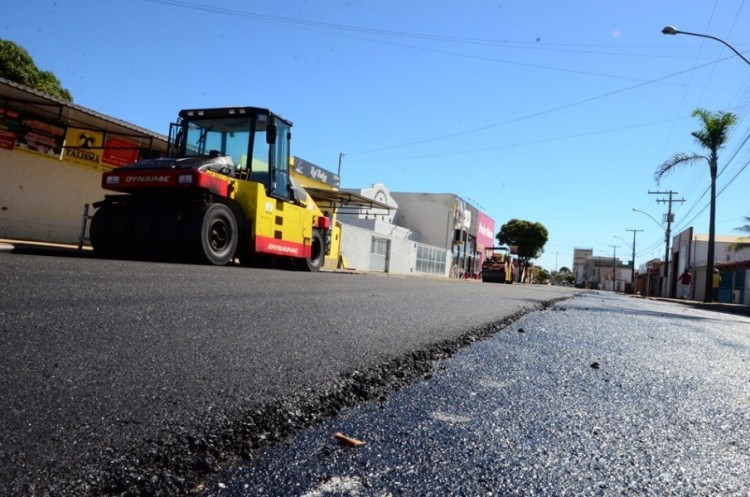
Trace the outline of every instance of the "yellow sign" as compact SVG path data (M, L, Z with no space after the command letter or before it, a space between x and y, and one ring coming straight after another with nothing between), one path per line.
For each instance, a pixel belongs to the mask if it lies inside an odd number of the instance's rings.
M109 170L110 168L102 168L103 133L79 128L67 128L63 158L92 168L98 170Z

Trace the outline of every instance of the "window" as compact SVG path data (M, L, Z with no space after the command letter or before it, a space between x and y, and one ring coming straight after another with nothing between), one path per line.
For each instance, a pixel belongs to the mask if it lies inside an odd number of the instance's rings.
M446 259L447 251L443 249L436 247L421 244L417 244L417 248L416 271L419 272L429 274L445 274L446 264Z
M290 198L289 161L289 142L290 130L288 125L279 119L276 119L276 136L274 164L275 170L275 182L273 191L276 196L286 198Z

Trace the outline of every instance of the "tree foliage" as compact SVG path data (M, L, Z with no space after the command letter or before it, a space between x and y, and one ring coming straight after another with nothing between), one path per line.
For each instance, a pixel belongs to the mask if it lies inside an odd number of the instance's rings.
M715 180L718 157L718 151L727 140L729 131L737 121L735 114L724 112L713 112L698 108L691 113L692 117L699 117L703 125L701 129L691 132L691 134L702 148L708 151L709 155L691 154L678 153L674 155L660 166L655 173L655 178L658 184L664 175L670 172L677 166L705 160L709 166L711 177Z
M545 269L541 268L537 273L535 278L535 282L538 283L546 283L551 279L551 275L549 271Z
M502 226L496 237L500 244L504 244L510 246L518 246L518 257L526 261L537 258L543 253L544 246L548 240L548 232L545 226L538 222L534 222L516 219L511 219Z
M572 286L575 282L575 275L571 272L564 266L560 271L551 273L551 280L554 284L561 285L570 285Z
M26 86L49 95L69 102L73 100L69 91L63 87L57 77L50 71L42 71L36 65L28 51L11 41L0 39L0 77Z

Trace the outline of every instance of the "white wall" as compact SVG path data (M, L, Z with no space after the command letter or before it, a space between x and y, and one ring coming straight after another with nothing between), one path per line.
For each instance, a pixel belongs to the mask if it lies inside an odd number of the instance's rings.
M341 237L340 254L345 259L346 269L370 270L370 254L372 237L373 233L370 231L341 222Z
M421 242L425 244L443 248L450 247L450 241L453 235L453 208L456 196L452 194L432 194L391 192L391 196L398 202L399 208L396 214L395 224L402 226L421 233Z
M347 269L355 269L364 271L371 270L370 257L371 245L373 237L389 239L390 247L387 272L395 274L415 274L417 251L417 242L411 240L379 234L372 231L348 224L342 223L341 255L345 258Z
M400 238L390 238L391 242L390 244L391 250L389 261L389 272L396 274L406 274L413 273L416 266L417 247L417 243L413 241Z
M101 200L106 192L101 187L101 172L68 162L36 154L0 149L0 234L0 238L72 244L77 244L81 227L84 204Z

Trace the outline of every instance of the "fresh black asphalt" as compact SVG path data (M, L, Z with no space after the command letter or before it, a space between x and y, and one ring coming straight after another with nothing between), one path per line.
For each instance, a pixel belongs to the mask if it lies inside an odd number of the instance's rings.
M365 400L380 398L429 372L433 360L452 355L464 345L491 335L522 315L578 293L574 289L544 286L503 285L425 278L332 273L309 274L275 270L133 262L4 251L0 253L0 390L4 405L0 415L0 495L182 495L196 491L217 471L259 449Z

